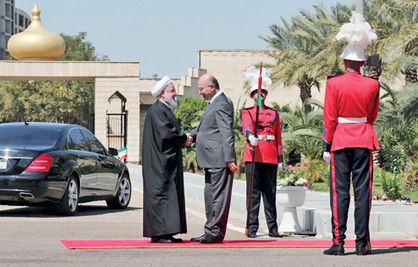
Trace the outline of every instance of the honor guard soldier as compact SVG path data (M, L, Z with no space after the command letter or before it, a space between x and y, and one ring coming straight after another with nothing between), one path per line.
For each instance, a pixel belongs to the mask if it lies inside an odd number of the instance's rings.
M344 39L349 43L341 56L347 72L343 75L327 79L324 108L324 121L323 132L324 150L323 159L330 163L330 203L332 214L332 224L333 246L323 252L328 255L343 255L347 218L350 200L350 175L353 183L355 207L354 218L355 216L356 254L361 255L371 254L369 223L372 195L372 182L373 168L372 151L380 149L373 126L378 113L379 97L379 83L374 79L365 77L360 74L360 68L366 59L365 50L369 43L377 39L377 35L359 13L353 12L350 22L343 25L336 36L337 40Z
M279 112L272 108L264 105L265 99L268 93L267 89L272 83L266 71L262 71L261 100L262 107L259 111L258 124L256 128L256 124L258 77L258 72L255 67L249 67L243 75L249 82L251 86L250 97L254 99L255 106L243 109L241 116L243 133L247 140L245 148L243 160L245 164L247 187L247 198L251 195L248 219L248 237L255 238L259 225L258 217L261 197L263 198L264 210L270 237L280 237L277 224L276 196L277 172L278 168L282 168L283 157L282 156L282 149L281 130ZM255 155L253 185L252 191L250 195L251 165L254 149Z

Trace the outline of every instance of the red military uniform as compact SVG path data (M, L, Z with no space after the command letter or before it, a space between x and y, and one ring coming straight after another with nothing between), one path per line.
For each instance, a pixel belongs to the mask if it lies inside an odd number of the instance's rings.
M258 218L261 196L263 197L264 209L267 224L269 231L269 236L274 237L279 237L277 222L276 199L277 171L277 163L283 161L282 152L281 130L279 112L272 108L264 106L259 113L259 124L255 132L256 111L257 105L243 110L241 115L243 132L247 139L256 132L259 139L258 145L255 147L256 157L255 155L254 174L249 212L248 237L255 237L259 226ZM251 144L247 141L244 153L243 161L245 162L246 175L247 179L247 197L251 187L250 182L252 155L254 150Z
M327 81L326 88L324 110L324 150L331 153L330 167L331 171L330 184L330 202L332 214L332 224L333 242L335 246L343 246L345 238L346 225L350 200L350 175L352 180L355 198L355 223L356 245L360 247L370 247L369 222L372 196L371 192L372 186L373 164L371 151L380 149L373 126L375 120L377 116L379 103L379 83L374 79L362 76L358 71L350 69L343 75L331 78ZM331 253L332 249L323 253Z
M257 130L257 135L260 140L258 144L255 148L256 152L255 162L260 162L265 163L276 164L280 161L282 161L282 149L281 130L279 112L272 108L265 106L259 112L259 126ZM254 128L256 117L256 106L247 108L242 111L241 122L244 135L248 138L249 133L254 135ZM248 141L246 144L243 160L245 162L251 162L253 149L250 143Z
M340 76L330 78L327 82L324 109L324 142L328 144L332 144L331 151L347 148L366 148L372 150L379 150L380 148L373 126L375 120L377 116L379 104L379 83L374 79L365 77L356 71L352 71ZM366 123L338 123L338 118L365 118Z

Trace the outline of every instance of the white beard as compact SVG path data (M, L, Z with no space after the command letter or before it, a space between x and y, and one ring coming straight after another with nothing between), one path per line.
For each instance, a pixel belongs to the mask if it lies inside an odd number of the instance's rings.
M169 105L171 109L173 109L178 106L178 101L177 103L176 97L172 97L167 95L167 98L166 96L165 100Z

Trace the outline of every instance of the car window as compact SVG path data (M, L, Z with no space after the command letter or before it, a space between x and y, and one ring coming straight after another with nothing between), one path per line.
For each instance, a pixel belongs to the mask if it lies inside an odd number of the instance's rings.
M82 134L80 130L81 129L71 129L68 136L68 149L73 150L89 151L89 146L87 141Z
M58 128L43 126L29 124L27 127L23 124L7 125L3 125L0 128L0 147L9 146L16 146L27 147L42 146L53 147L57 142L61 134L62 130L61 128Z
M92 152L100 154L107 155L106 150L104 147L96 137L91 133L85 130L82 130L82 132L85 137L88 141L91 149L89 150Z

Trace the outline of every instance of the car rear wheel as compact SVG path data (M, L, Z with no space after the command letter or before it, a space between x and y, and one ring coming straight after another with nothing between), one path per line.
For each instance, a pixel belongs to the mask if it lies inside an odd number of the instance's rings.
M128 205L130 201L131 197L131 182L127 174L123 174L119 184L117 193L115 197L111 199L106 201L109 208L122 209L126 208Z
M58 210L63 214L68 215L72 215L76 214L78 206L79 195L78 184L77 180L73 175L70 179L63 197L58 204Z

